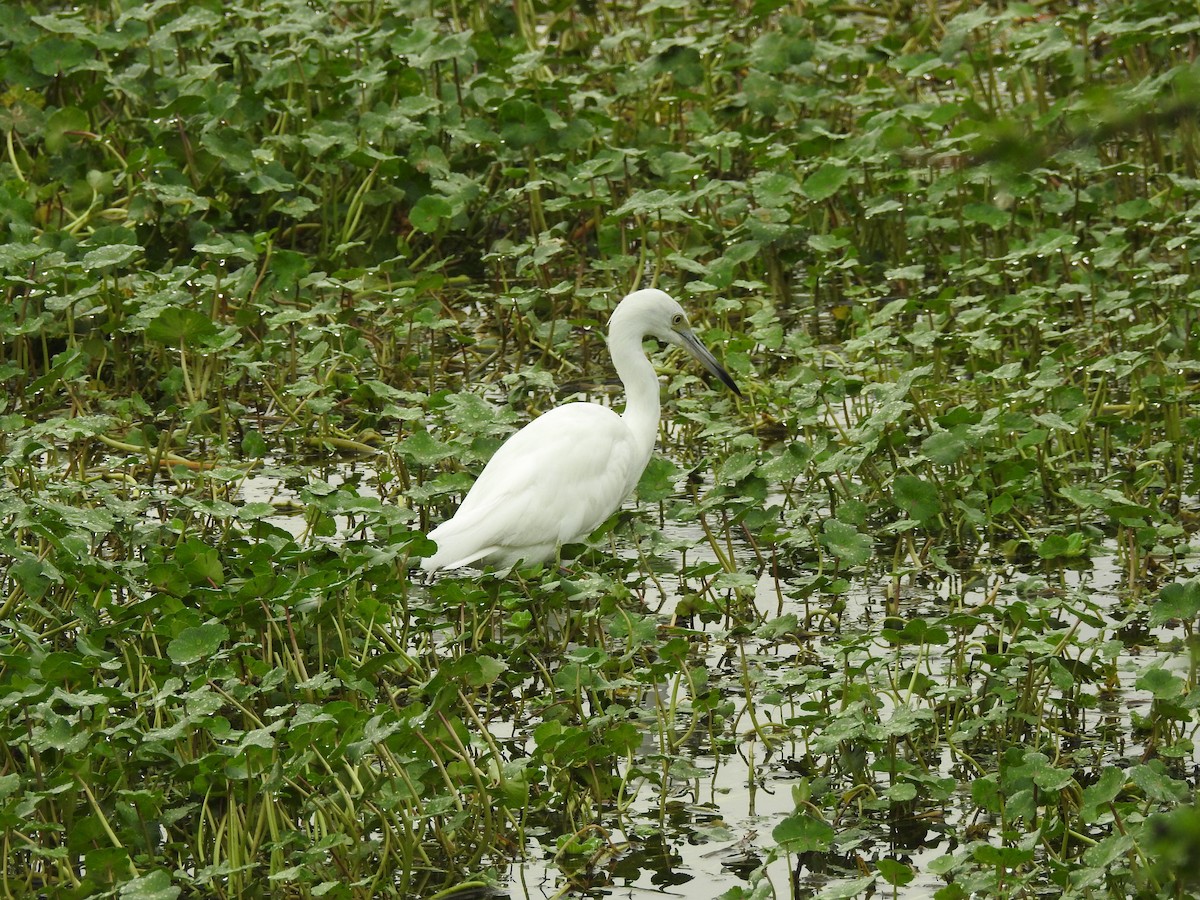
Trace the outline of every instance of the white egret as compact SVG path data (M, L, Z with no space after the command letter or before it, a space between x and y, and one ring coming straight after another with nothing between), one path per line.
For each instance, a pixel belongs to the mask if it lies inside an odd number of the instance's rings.
M633 490L650 458L657 434L660 415L659 381L642 343L648 336L685 349L733 391L741 395L730 375L692 333L682 306L661 290L642 289L625 296L611 316L607 343L614 366L626 392L626 406L622 415L596 403L572 402L548 411L516 432L495 452L454 516L430 532L429 538L437 543L437 552L421 562L426 571L492 564L499 570L508 570L519 561L535 563L553 559L559 546L586 537L620 506Z

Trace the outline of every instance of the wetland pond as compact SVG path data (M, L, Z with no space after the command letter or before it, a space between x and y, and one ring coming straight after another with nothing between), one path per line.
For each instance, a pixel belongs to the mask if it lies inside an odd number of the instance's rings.
M513 759L538 753L538 728L547 722L536 699L546 688L579 691L581 716L619 704L623 720L637 723L641 736L615 765L623 797L564 844L559 818L549 809L527 822L517 860L495 867L497 893L523 898L577 896L737 896L767 882L775 896L850 896L863 890L876 860L896 862L896 897L933 897L1005 811L982 803L977 781L991 771L1013 765L1019 774L1001 776L1026 791L1047 780L1086 786L1112 767L1138 767L1158 753L1152 728L1157 683L1181 685L1194 677L1194 661L1177 651L1189 637L1178 621L1147 630L1145 615L1120 600L1126 564L1114 539L1100 539L1085 560L1052 570L1039 560L1013 561L983 546L974 557L931 565L915 558L889 576L865 566L814 590L814 572L785 571L735 528L714 548L712 528L674 522L655 531L654 577L629 587L622 618L635 614L667 644L679 639L679 667L657 681L640 670L618 690L604 672L621 639L588 643L598 632L584 624L612 584L583 568L543 574L524 586L547 618L540 626L555 655L513 690L510 706L484 704L490 739ZM837 833L798 837L805 851L780 853L813 790L838 791ZM242 497L294 510L269 520L303 539L301 499L274 476L248 477ZM379 500L379 482L369 465L353 462L326 473L325 482ZM1187 740L1168 755L1176 772L1196 772L1200 753ZM1053 880L1029 879L1020 890L1053 892ZM611 552L635 563L639 556L618 539ZM354 531L351 518L335 517L338 534ZM839 787L829 775L840 770L857 776ZM417 655L427 643L423 635L407 648ZM1186 780L1167 789L1183 800ZM502 617L487 626L503 634ZM1039 749L1022 749L1030 735ZM1001 793L1002 780L984 789Z
M842 897L885 890L907 898L1182 891L1196 851L1197 551L1193 544L1195 457L1161 436L1172 418L1105 392L1089 401L1057 362L1040 362L1026 388L972 400L1005 380L935 377L936 364L884 366L880 329L909 327L889 305L874 310L870 342L817 343L804 335L831 327L797 299L802 312L766 329L778 352L711 326L705 334L749 387L743 399L715 392L669 354L656 353L668 400L657 451L628 504L555 567L425 578L412 565L432 549L424 533L457 503L478 470L523 417L575 395L610 400L592 317L555 336L554 316L439 319L424 305L425 353L452 386L425 393L358 376L341 383L330 342L351 336L328 303L285 323L276 345L311 344L302 356L363 405L323 398L314 376L282 380L226 421L201 402L120 430L121 415L144 416L135 397L90 414L9 415L3 508L9 527L3 663L10 841L9 876L34 889L69 885L82 897L115 883L170 900L181 888L224 895L562 896ZM564 392L545 391L548 358L572 373ZM1169 367L1138 391L1184 389ZM220 359L196 354L193 378Z

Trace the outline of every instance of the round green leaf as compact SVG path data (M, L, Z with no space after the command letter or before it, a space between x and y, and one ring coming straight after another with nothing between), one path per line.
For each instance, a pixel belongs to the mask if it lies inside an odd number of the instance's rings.
M814 201L818 202L828 199L838 192L849 178L849 170L840 164L832 163L826 163L821 166L803 182L801 189L805 196Z
M1193 579L1185 582L1177 582L1164 586L1161 591L1159 601L1151 607L1149 623L1152 628L1176 619L1187 622L1193 620L1200 612L1200 580Z
M989 203L969 203L964 205L962 213L964 220L986 225L994 230L998 230L1009 224L1012 214Z
M935 485L917 476L909 475L898 475L895 480L893 486L894 499L898 507L923 525L931 524L939 515L941 506Z
M122 885L119 892L120 900L175 900L181 892L181 888L172 884L170 874L165 870L160 869L134 879Z
M48 117L44 129L45 148L52 153L57 153L68 143L73 139L69 132L84 132L90 130L90 122L86 112L76 107L67 107L57 110Z
M177 307L168 307L160 312L147 328L146 337L152 341L172 346L193 345L202 340L215 336L218 330L216 326L207 316L194 310Z
M1034 772L1033 780L1042 791L1059 791L1074 783L1072 771L1047 765Z
M71 71L87 60L93 57L93 49L77 40L55 36L49 36L36 44L29 53L34 69L42 75L53 76Z
M410 221L417 230L426 233L431 233L437 230L440 224L451 217L453 211L448 201L441 197L427 194L419 199L410 210L409 217Z
M500 134L507 144L522 148L539 144L550 136L550 127L548 119L543 109L532 102L516 99L510 99L501 105L498 111L498 117L500 124Z
M1068 535L1053 534L1044 539L1037 547L1037 554L1043 559L1071 558L1080 556L1084 549L1084 535L1078 532L1074 532Z
M855 526L833 519L827 519L823 526L822 544L842 562L849 566L864 565L872 556L872 545L869 537L860 533Z
M822 254L832 253L837 250L843 249L850 245L850 241L843 237L832 234L815 234L807 237L807 244L815 251Z
M83 269L88 272L123 264L129 261L142 252L142 247L132 244L115 244L99 247L86 253L82 260Z
M650 503L656 503L669 497L675 492L675 480L679 475L681 470L671 461L662 457L654 456L650 461L641 476L637 485L638 496L644 501Z
M782 821L772 830L772 838L787 852L799 853L816 851L823 852L828 850L835 833L833 827L826 822L805 813L795 813Z
M1186 689L1184 681L1178 676L1159 666L1156 666L1148 669L1139 676L1136 682L1136 687L1140 690L1149 691L1156 699L1163 700L1173 699L1182 695Z
M659 70L671 73L677 85L684 88L696 87L704 82L706 70L700 52L693 47L675 45L659 54L657 61Z
M915 872L911 866L889 858L880 858L876 864L878 869L883 878L895 888L909 884L915 876Z
M223 624L216 623L186 628L168 644L167 653L171 660L178 665L189 665L211 656L229 636L229 629Z
M954 465L966 450L968 445L964 437L967 428L961 426L951 431L938 432L929 436L922 444L921 448L926 457L937 465L946 466Z

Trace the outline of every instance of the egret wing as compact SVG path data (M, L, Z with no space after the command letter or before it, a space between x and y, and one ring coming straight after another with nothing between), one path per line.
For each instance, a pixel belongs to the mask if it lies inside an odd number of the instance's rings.
M591 532L620 505L641 476L638 455L630 430L615 412L595 404L573 403L549 411L513 435L492 457L453 518L429 534L438 544L438 553L425 562L428 568L453 567L488 558L538 560L548 558L559 544L577 539Z

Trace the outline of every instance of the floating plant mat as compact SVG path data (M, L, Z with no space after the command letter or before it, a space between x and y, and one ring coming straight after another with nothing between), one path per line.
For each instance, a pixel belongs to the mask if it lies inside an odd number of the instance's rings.
M531 828L530 861L516 864L509 890L516 896L543 896L560 882L546 873L565 870L581 891L598 896L670 886L687 897L699 889L713 896L766 877L781 891L861 886L861 865L868 858L895 861L903 895L926 896L954 877L985 886L998 876L983 850L997 831L1037 816L1044 829L1072 815L1094 836L1113 821L1111 800L1098 799L1119 788L1117 772L1166 802L1188 800L1187 774L1199 760L1190 741L1161 756L1150 721L1161 693L1179 696L1188 675L1187 659L1167 650L1121 660L1139 626L1118 607L1114 546L1088 570L1051 582L999 563L923 581L895 606L902 618L888 622L888 583L870 580L847 591L838 634L814 635L798 625L811 610L795 600L753 633L733 637L723 625L676 630L668 640L687 640L672 674L652 683L651 667L626 669L592 647L569 647L555 677L555 698L574 687L589 712L599 702L607 729L636 721L641 737L619 769L629 804L564 845L542 837L562 832L550 824ZM1100 850L1068 863L1052 846L1031 845L1020 890L1053 890L1056 866L1070 865L1074 879L1102 878L1108 864L1089 866ZM524 728L501 723L500 733L535 758L546 749L547 726L535 713ZM812 802L837 810L828 828L802 810ZM606 693L612 669L628 673L622 690Z

